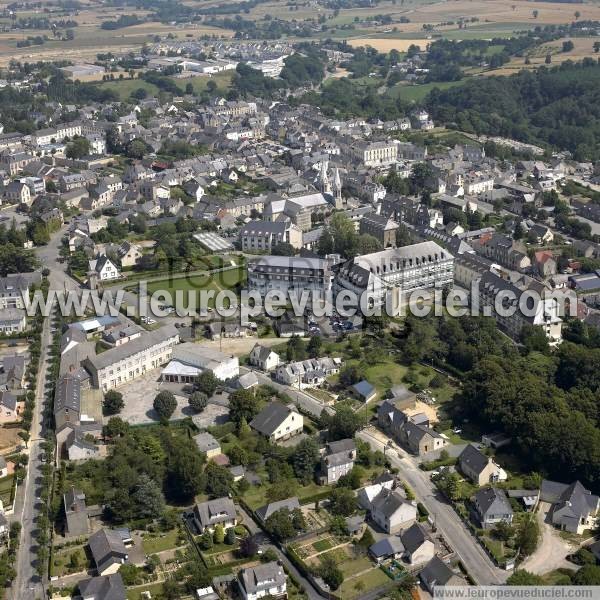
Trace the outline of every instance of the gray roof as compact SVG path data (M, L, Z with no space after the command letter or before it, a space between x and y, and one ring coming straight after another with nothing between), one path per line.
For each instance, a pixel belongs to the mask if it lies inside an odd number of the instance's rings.
M382 515L387 518L391 517L403 505L409 503L398 492L389 490L383 487L379 494L373 499L371 511Z
M427 586L430 589L437 585L442 586L446 584L455 574L439 557L434 556L421 572L420 576L422 580Z
M377 558L390 556L396 554L404 552L404 546L400 538L396 536L390 536L375 543L369 547L369 552Z
M83 598L92 598L95 600L126 600L126 590L119 572L111 575L95 577L79 582L79 591Z
M346 439L333 442L327 444L326 452L323 458L328 466L335 466L347 464L353 460L352 455L356 450L356 446L354 440L350 439Z
M459 465L466 465L476 473L480 473L487 467L490 458L481 452L481 451L471 444L468 444L463 450L459 456Z
M233 501L227 497L223 497L217 499L211 500L196 504L194 511L196 517L203 528L207 527L211 527L216 524L236 519L236 510Z
M81 404L81 383L80 379L69 374L60 378L56 387L54 403L54 410L55 414L62 410L72 411L79 413Z
M295 509L299 509L300 505L297 497L292 497L290 498L274 502L259 508L255 512L258 517L264 522L273 514L279 510L287 508L290 512Z
M220 445L217 439L208 432L201 432L193 437L194 440L199 450L206 453L206 452L217 449L220 449Z
M493 488L485 488L477 491L475 495L475 502L482 517L484 518L488 513L495 514L509 515L513 513L512 509L504 491L505 490Z
M591 513L595 512L598 506L599 498L588 490L578 481L569 485L543 480L542 485L541 496L542 500L555 503L554 514L560 513L564 518L578 520L586 517Z
M239 572L238 577L239 584L246 590L247 594L255 594L261 591L274 587L283 586L286 582L286 576L282 566L277 562L270 562L254 567L243 569Z
M165 341L170 338L178 337L178 331L173 325L166 325L153 331L148 332L137 338L129 342L106 351L96 356L88 358L90 362L96 370L100 370L134 355L144 351L155 345Z
M0 405L1 405L14 412L16 410L17 402L17 396L9 392L0 392Z
M244 226L240 231L240 236L251 235L259 235L282 234L291 226L291 221L267 221L257 220L255 221L251 221Z
M264 407L261 411L250 423L250 427L256 430L266 436L271 436L286 418L289 414L298 412L294 408L277 402L271 402Z
M369 398L375 391L375 387L366 380L362 380L352 386L352 389L364 398Z
M120 556L124 558L128 554L121 535L118 531L107 529L101 529L90 536L88 543L94 561L98 569L114 555Z
M430 540L424 529L417 522L410 527L401 533L401 539L405 549L411 554L420 548L425 541Z

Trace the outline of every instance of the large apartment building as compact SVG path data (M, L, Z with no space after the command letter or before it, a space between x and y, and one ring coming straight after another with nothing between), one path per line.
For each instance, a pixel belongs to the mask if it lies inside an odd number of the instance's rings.
M335 280L334 291L348 290L359 296L364 293L368 294L373 306L383 306L391 295L392 306L398 308L401 302L401 295L414 290L439 288L453 283L454 256L434 242L426 241L417 244L391 249L356 257L346 262L339 270Z
M331 289L333 280L332 259L311 258L296 256L292 257L278 256L264 256L257 260L247 263L248 279L248 288L264 294L272 290L276 290L286 293L291 290L300 293L304 290L325 293Z
M240 230L239 237L242 250L250 252L257 251L266 251L271 252L279 243L288 243L297 249L302 248L302 231L299 227L288 220L278 221L273 222L258 220L249 222Z
M179 341L179 335L177 329L169 325L148 333L123 345L108 350L96 356L85 358L82 364L90 374L93 386L105 391L112 389L141 376L148 371L157 368L166 363L172 358L173 348Z
M388 166L393 164L397 161L398 155L398 147L393 141L377 141L358 144L355 150L357 157L362 163L366 167Z
M524 325L540 326L548 339L549 345L556 346L562 341L562 320L559 314L559 304L556 298L543 296L537 300L532 294L521 303L521 298L526 292L508 281L491 272L485 272L476 283L478 287L479 309L484 315L493 317L502 330L515 340L519 340ZM497 301L503 310L497 310ZM525 306L525 311L519 306Z
M58 143L63 141L66 137L81 136L83 131L81 123L67 123L58 126L57 128L53 128L41 129L32 134L32 141L36 147L43 146L52 143Z

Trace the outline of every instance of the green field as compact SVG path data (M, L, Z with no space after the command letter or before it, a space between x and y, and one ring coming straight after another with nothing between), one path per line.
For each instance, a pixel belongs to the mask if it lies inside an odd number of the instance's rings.
M424 99L433 88L446 89L460 85L465 81L453 81L451 82L435 82L422 84L412 85L399 84L395 86L388 91L388 94L394 97L400 97L405 100L418 102Z
M96 84L99 88L112 90L117 93L122 101L126 100L130 97L131 93L140 88L144 89L150 97L158 94L160 90L156 85L137 78L131 79L126 79L117 79ZM203 76L197 76L185 79L173 78L178 87L184 91L188 83L192 84L195 93L199 94L206 90L209 81L213 81L217 84L217 88L224 94L231 87L231 82L234 75L234 70L228 72L220 73L211 77Z
M144 537L142 542L144 553L148 555L154 554L177 547L178 543L179 533L178 529L174 529L162 535L154 536L148 535Z
M198 293L204 290L214 290L216 294L223 290L235 288L237 285L245 280L245 269L242 267L219 273L191 275L186 277L181 277L174 279L165 279L149 283L147 289L149 295L159 291L163 291L171 295L173 303L176 300L177 292L183 297L183 306L188 307L188 298L190 293ZM214 299L209 299L208 306L214 308Z
M392 582L380 568L374 568L360 576L345 580L337 591L337 595L345 600L351 600L364 594L366 591L376 589Z

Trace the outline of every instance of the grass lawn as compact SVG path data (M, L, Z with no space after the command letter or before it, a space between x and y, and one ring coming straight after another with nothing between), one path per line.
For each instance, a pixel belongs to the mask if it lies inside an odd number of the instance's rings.
M152 598L161 596L162 590L162 583L154 583L137 587L133 589L129 589L127 592L127 600L141 600L143 592L148 591L150 592Z
M392 583L387 576L380 568L376 567L361 576L349 579L345 579L340 588L336 591L337 595L345 600L351 600L366 593L364 592Z
M365 374L367 381L376 387L380 398L389 389L393 386L401 383L404 376L408 370L406 366L392 362L384 362L372 366L367 369Z
M352 560L345 561L339 565L340 569L345 577L350 577L355 574L360 573L372 567L373 563L366 557L363 557Z
M151 555L170 549L177 547L179 534L178 529L174 529L166 533L157 536L151 535L144 536L143 541L143 549L145 554Z
M63 549L55 554L53 557L51 568L51 576L56 576L61 577L73 573L81 572L87 570L90 565L83 546L77 547L72 547ZM75 562L77 566L73 566L73 557L75 557Z
M203 290L214 290L216 294L223 290L232 288L245 279L245 269L241 267L236 269L232 269L221 273L192 275L188 277L183 277L170 280L166 279L149 283L147 289L150 295L160 290L170 294L174 303L178 291L182 298L184 308L188 306L188 292L197 293ZM214 308L214 298L208 299L208 306Z
M0 479L0 499L3 503L5 507L11 504L11 490L13 486L14 476L12 474L4 478Z
M254 510L267 504L266 493L270 486L268 485L263 485L259 486L251 486L243 496L244 499L249 506ZM302 505L303 498L307 498L314 495L327 491L327 487L318 485L315 483L311 483L305 486L301 486L298 482L297 487L290 492L290 495L296 495Z
M318 552L322 552L329 549L333 546L331 539L327 538L326 539L322 539L312 544L313 548Z
M394 97L400 97L404 100L417 102L423 100L433 88L446 89L460 85L465 81L452 81L450 82L436 82L413 85L398 84L389 90L388 94Z
M227 72L219 73L210 77L204 76L200 76L183 79L175 79L176 82L180 87L185 88L187 83L191 83L194 89L194 92L199 94L205 91L210 80L217 84L217 89L224 93L231 87L231 83L235 73L233 70Z

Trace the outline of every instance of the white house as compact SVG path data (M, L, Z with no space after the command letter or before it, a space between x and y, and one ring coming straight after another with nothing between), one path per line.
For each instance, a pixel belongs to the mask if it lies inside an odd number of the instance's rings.
M118 269L108 257L104 256L100 256L95 259L89 261L89 271L96 273L100 281L106 281L120 278L120 273Z
M270 402L250 423L250 427L273 442L286 440L303 432L303 417L292 406L284 405L278 402Z
M287 587L286 576L282 565L274 561L257 566L241 569L238 574L238 584L241 597L245 600L257 600L264 597L275 598L283 598L287 597Z
M260 345L261 344L256 344L253 348L249 356L249 361L251 365L255 366L264 371L270 371L275 368L280 364L281 360L279 355L271 349Z

